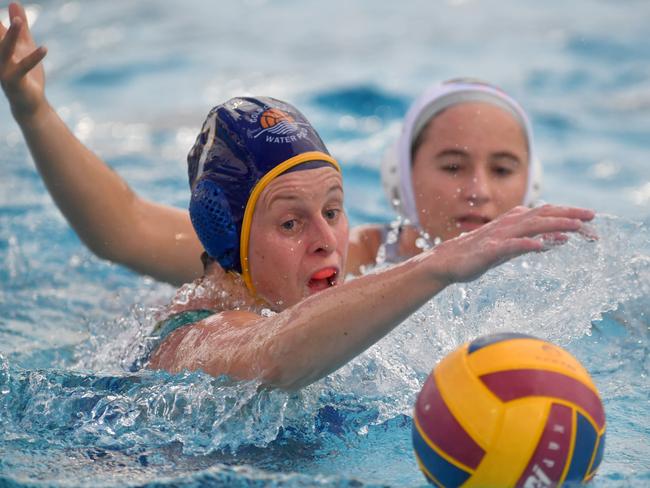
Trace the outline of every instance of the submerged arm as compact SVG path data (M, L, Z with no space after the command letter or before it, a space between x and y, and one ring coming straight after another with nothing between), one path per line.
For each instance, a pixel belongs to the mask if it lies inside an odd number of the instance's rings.
M0 24L0 79L14 116L20 127L38 169L56 204L85 244L98 256L127 266L137 271L174 284L184 283L200 276L202 271L200 259L202 248L194 232L187 211L156 204L139 198L120 177L73 135L46 99L44 91L44 73L41 61L47 52L43 47L37 48L29 31L24 10L19 4L10 4L9 9L11 25L8 29Z
M492 267L524 253L543 250L543 241L532 236L551 233L556 241L563 239L563 232L579 230L583 220L593 219L593 213L586 210L548 206L531 210L518 207L479 229L446 242L399 265L378 273L361 277L350 282L321 292L272 317L265 317L245 312L225 312L178 330L169 336L152 357L151 367L173 371L201 369L213 375L227 374L238 379L258 378L269 385L290 389L302 387L332 372L375 343L450 283L473 280Z

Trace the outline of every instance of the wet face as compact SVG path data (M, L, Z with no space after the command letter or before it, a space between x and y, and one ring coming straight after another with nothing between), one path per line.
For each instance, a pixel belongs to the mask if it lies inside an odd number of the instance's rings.
M439 237L444 240L456 237L461 233L471 231L523 202L526 191L528 172L528 149L525 133L515 118L503 109L484 102L469 102L450 107L439 114L424 128L414 155L412 173L415 201L421 225L429 234L431 238Z
M258 295L266 300L274 310L281 310L297 303L308 296L343 282L342 272L347 253L348 237L348 220L343 208L343 194L341 174L329 166L316 169L301 170L281 175L272 181L261 193L252 219L249 250L249 262L252 280Z

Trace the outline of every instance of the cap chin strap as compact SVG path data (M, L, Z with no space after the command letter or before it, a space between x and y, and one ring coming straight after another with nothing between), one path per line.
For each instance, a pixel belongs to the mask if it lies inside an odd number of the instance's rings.
M256 297L256 291L252 281L248 256L251 227L252 220L258 198L262 192L268 185L272 181L278 176L296 166L313 161L324 161L331 164L340 174L341 169L337 161L329 155L319 151L310 151L295 156L283 162L276 166L262 177L256 184L250 194L245 210L242 223L240 243L240 255L242 274L245 284L252 295Z

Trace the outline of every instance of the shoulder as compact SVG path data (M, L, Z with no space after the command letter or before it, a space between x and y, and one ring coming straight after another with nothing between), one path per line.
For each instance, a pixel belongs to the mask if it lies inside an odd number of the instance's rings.
M149 367L155 369L164 369L174 373L183 370L208 369L201 366L211 362L210 358L227 348L231 348L231 343L245 340L245 335L250 333L250 326L264 318L255 313L246 311L231 310L212 314L195 322L185 324L173 331L161 342L152 355L149 362Z
M346 273L360 274L361 267L374 264L378 250L383 240L384 226L375 224L369 224L353 228L350 232L350 236L348 252L348 256L346 264Z

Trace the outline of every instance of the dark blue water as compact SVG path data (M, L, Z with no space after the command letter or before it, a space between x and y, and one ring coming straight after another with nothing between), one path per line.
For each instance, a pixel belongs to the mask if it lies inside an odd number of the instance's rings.
M399 130L399 121L412 99L430 82L457 76L478 76L497 83L513 93L531 113L544 169L544 200L594 207L601 214L594 225L602 238L595 244L576 238L563 248L501 266L473 284L447 289L375 347L341 370L299 393L259 392L255 383L233 384L201 374L130 373L125 370L173 289L94 258L79 242L45 192L3 100L0 106L0 244L0 485L19 486L270 486L414 486L424 484L410 449L411 408L421 383L439 358L468 339L500 330L516 330L544 337L566 346L590 370L604 400L608 422L607 450L594 486L646 486L650 481L649 321L650 299L650 42L646 32L650 9L644 1L519 2L511 1L307 2L249 0L232 5L200 2L43 2L30 5L36 35L47 47L48 97L79 137L110 163L137 191L154 200L185 207L188 199L184 157L208 108L232 95L265 94L295 102L315 124L335 156L344 163L347 205L353 223L383 222L392 217L382 192L378 168L382 152Z

